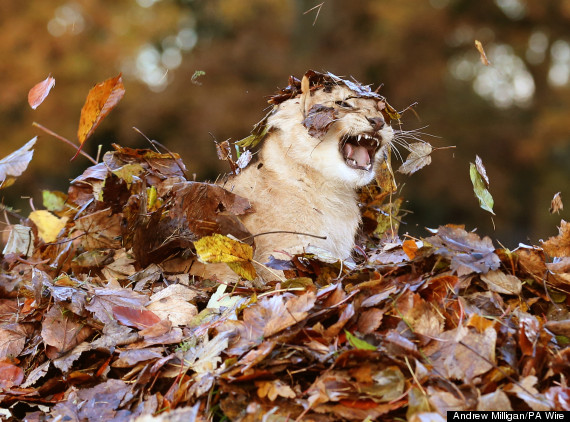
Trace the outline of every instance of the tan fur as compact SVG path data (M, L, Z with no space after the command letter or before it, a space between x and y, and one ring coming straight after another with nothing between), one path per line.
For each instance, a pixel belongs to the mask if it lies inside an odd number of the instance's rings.
M299 234L270 234L257 236L255 258L259 262L266 262L271 254L278 258L286 258L281 251L293 254L302 252L309 244L325 250L335 257L345 259L349 257L354 245L354 238L361 219L355 189L372 182L381 153L376 152L373 169L369 171L348 167L339 149L339 143L343 135L356 135L374 131L368 118L383 117L378 108L378 100L370 98L350 98L356 95L347 87L341 85L333 88L332 93L321 89L308 96L303 110L301 97L292 98L280 104L268 120L270 134L263 140L259 161L251 165L224 185L226 189L249 199L255 212L244 217L242 221L253 235L281 230L327 237L323 240ZM308 111L315 103L337 108L338 120L332 123L324 137L320 139L310 136L307 129L302 123ZM383 146L389 144L393 137L392 128L388 124L376 135L381 135ZM335 101L345 101L355 108L347 110L335 105Z

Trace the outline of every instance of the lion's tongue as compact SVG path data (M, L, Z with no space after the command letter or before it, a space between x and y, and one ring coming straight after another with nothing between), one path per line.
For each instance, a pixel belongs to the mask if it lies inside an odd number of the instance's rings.
M344 151L344 155L346 159L353 159L356 163L358 167L367 167L370 163L370 157L368 151L365 147L358 145L354 145L346 143L343 150Z

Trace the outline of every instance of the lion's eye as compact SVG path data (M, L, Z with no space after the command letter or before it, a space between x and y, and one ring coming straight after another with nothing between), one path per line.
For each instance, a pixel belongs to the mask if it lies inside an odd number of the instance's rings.
M346 101L338 100L339 101L335 101L335 104L341 107L346 108L353 108L353 106L352 106L348 103Z

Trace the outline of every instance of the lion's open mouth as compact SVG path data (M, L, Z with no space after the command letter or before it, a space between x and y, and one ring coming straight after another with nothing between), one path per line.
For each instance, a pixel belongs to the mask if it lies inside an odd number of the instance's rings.
M359 134L361 135L350 136L346 135L341 139L340 148L341 153L345 160L346 165L351 168L369 171L372 169L375 155L380 145L380 139L370 134Z

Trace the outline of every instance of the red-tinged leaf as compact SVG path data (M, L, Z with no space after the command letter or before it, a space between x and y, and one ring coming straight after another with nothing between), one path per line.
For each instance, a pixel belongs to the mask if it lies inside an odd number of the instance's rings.
M138 309L122 306L113 306L113 315L117 321L124 325L136 328L140 330L148 328L161 321L160 318L150 311L142 309Z
M19 367L9 363L5 362L0 362L0 388L6 389L10 388L14 386L19 386L23 382L24 378L24 371Z
M84 143L91 135L101 122L117 104L123 98L125 91L121 73L119 75L96 85L89 91L86 101L81 111L78 133L78 139L80 146L76 154L72 159L76 158L80 151Z
M35 110L45 99L48 95L50 91L55 85L55 79L50 75L43 81L37 84L31 89L28 94L28 102L31 108Z

